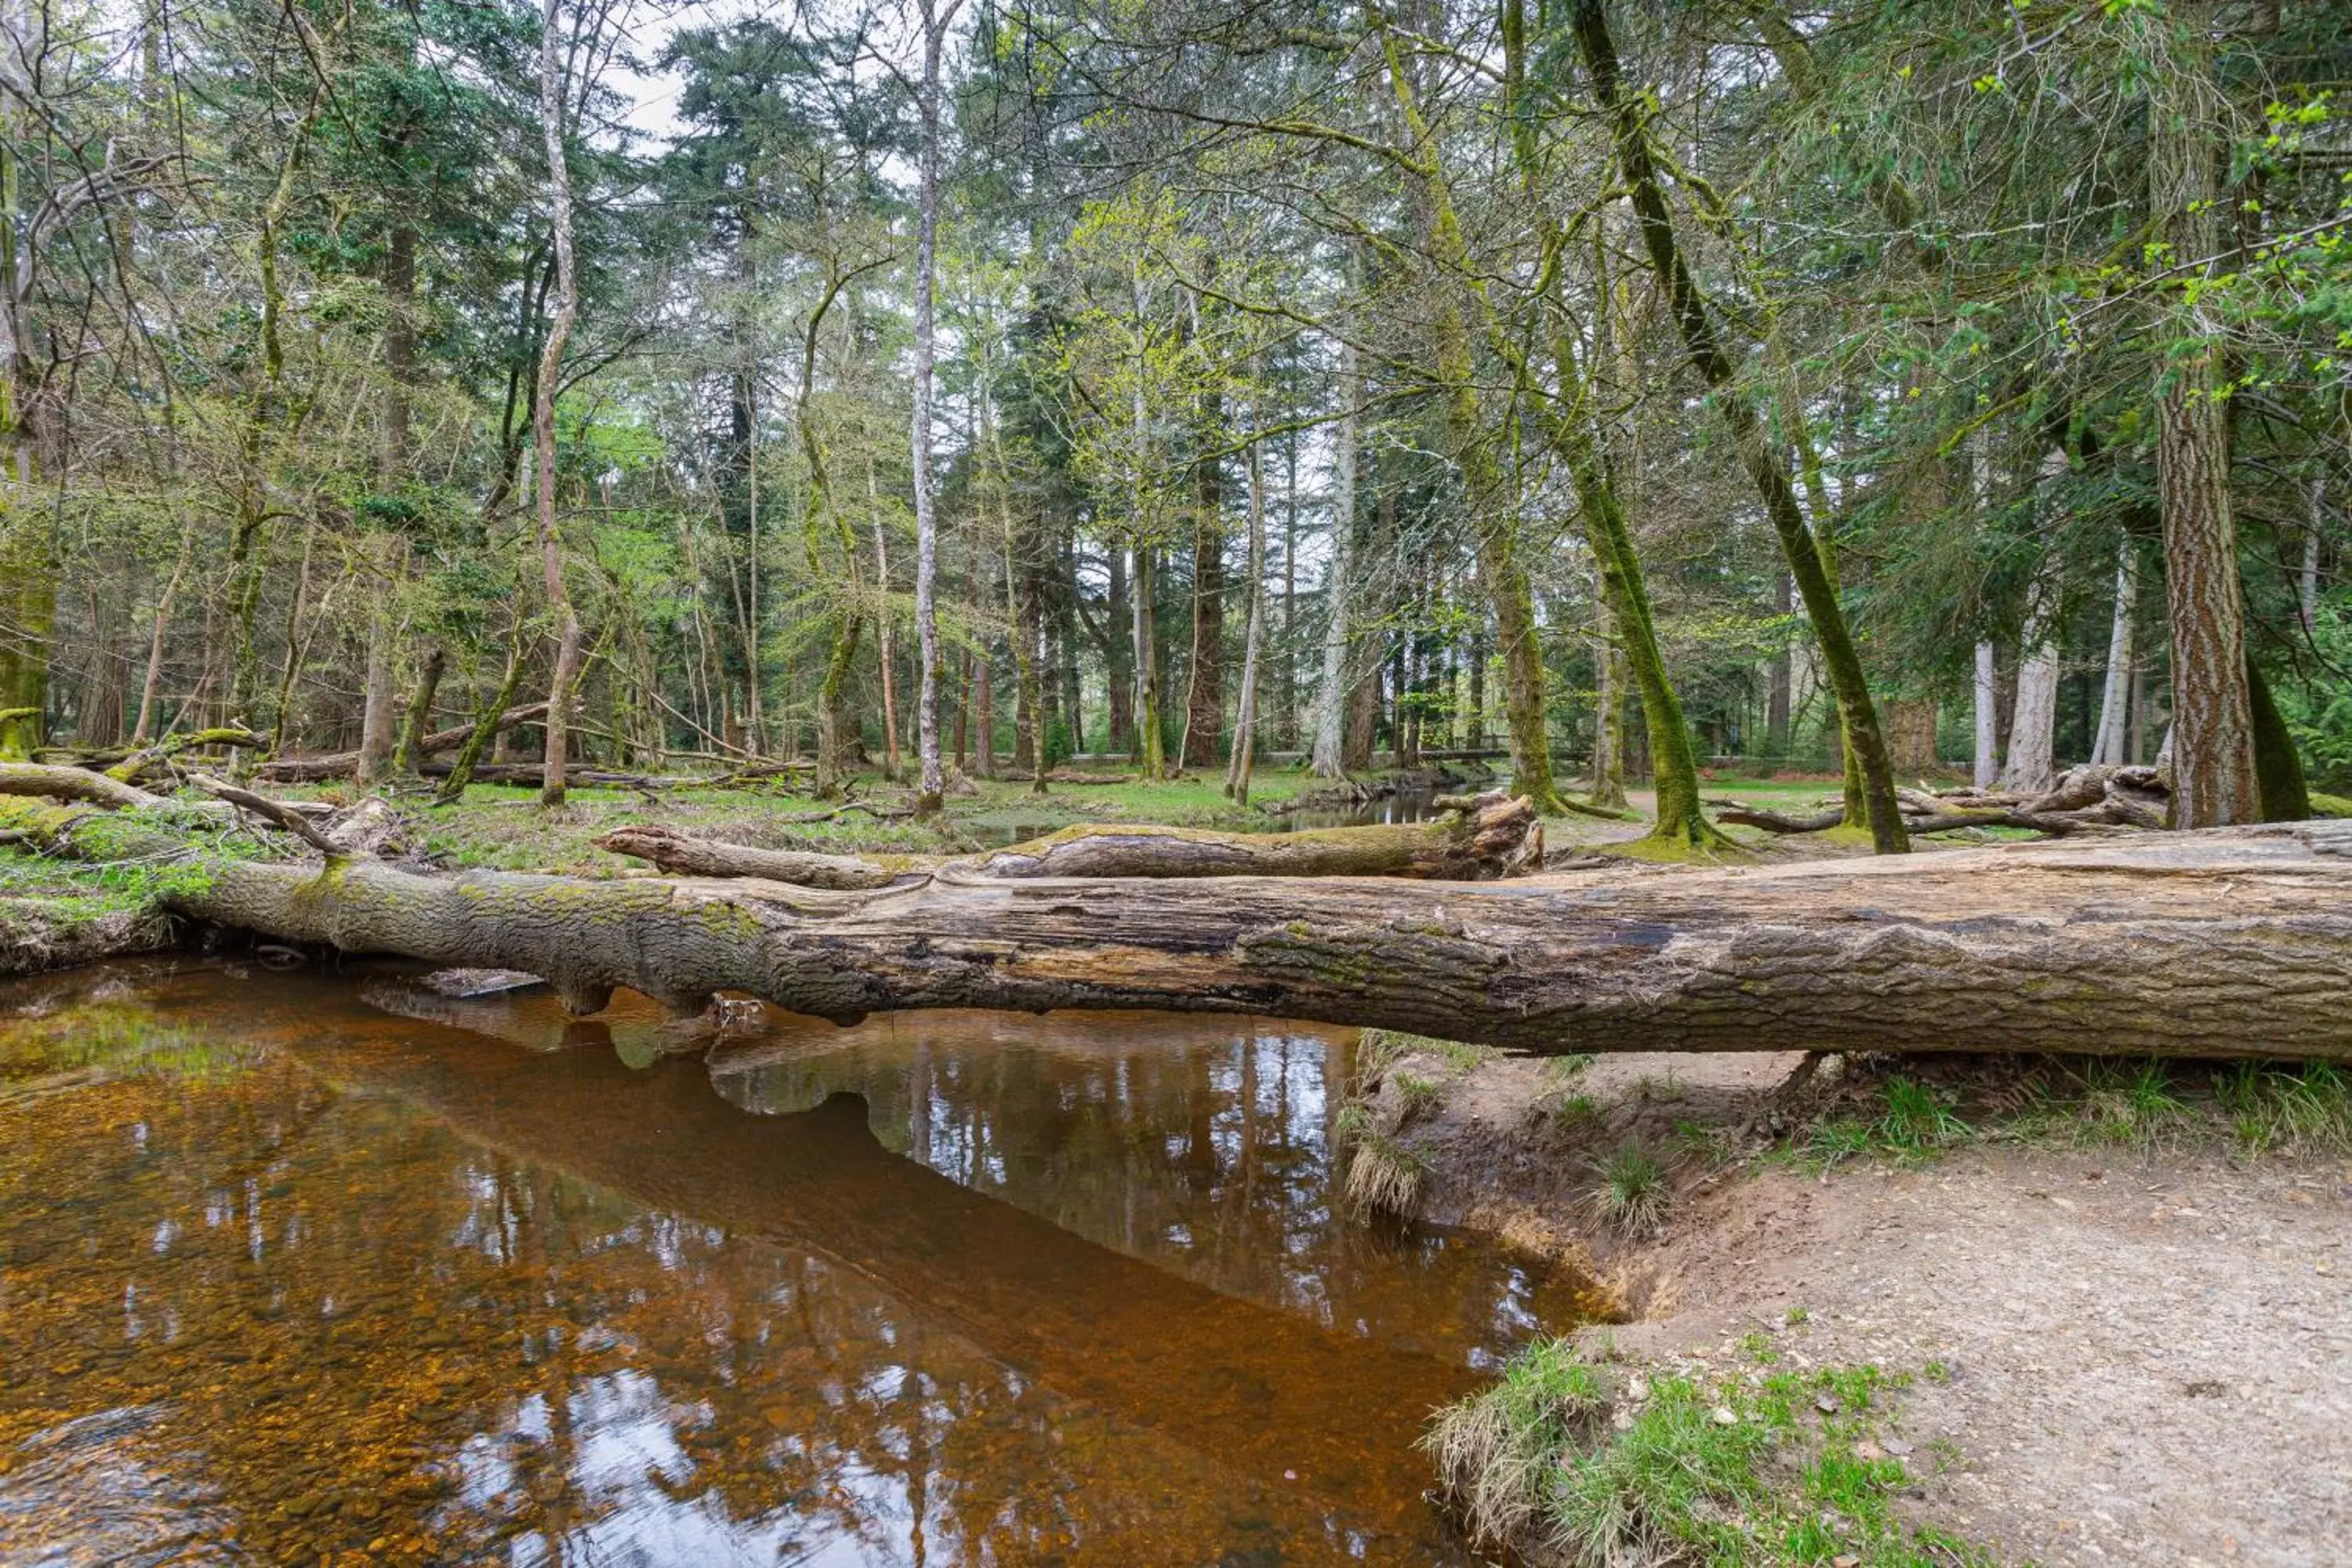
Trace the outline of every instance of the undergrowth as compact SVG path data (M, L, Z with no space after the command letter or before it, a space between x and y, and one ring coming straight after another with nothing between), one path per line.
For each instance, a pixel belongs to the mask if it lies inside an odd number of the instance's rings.
M1895 1516L1892 1501L1912 1480L1904 1465L1870 1441L1885 1426L1885 1397L1910 1378L1871 1367L1772 1373L1751 1384L1684 1373L1635 1376L1587 1363L1568 1341L1551 1340L1528 1346L1486 1391L1440 1412L1423 1442L1438 1466L1446 1500L1481 1542L1591 1568L1664 1568L1670 1564L1706 1564L1710 1568L1779 1568L1833 1563L1863 1568L1969 1568L1993 1561L1984 1552L1940 1531L1913 1528Z

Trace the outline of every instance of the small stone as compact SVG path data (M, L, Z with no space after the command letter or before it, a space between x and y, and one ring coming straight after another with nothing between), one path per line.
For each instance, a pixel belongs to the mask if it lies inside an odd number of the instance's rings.
M1738 1425L1739 1418L1736 1412L1727 1405L1717 1405L1711 1411L1711 1419L1717 1426L1728 1426Z

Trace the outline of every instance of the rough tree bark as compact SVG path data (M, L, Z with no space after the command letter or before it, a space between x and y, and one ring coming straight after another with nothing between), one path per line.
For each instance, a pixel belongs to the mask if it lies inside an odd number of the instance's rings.
M935 352L934 285L941 133L940 66L946 34L963 0L919 0L922 36L922 79L916 100L921 131L919 162L918 240L915 287L915 371L911 437L912 479L918 534L915 599L919 668L918 694L919 812L936 813L943 804L944 784L940 742L939 688L940 660L935 606L938 542L932 480L932 400Z
M1263 467L1259 445L1252 443L1246 454L1248 525L1246 615L1242 683L1224 794L1239 805L1248 805L1257 731L1257 710L1265 613L1264 574L1265 546Z
M835 893L762 881L636 879L599 881L506 873L424 877L359 858L317 862L212 860L169 896L176 912L294 942L542 975L575 1013L599 1012L624 985L682 1013L738 990L812 1016L847 1021L877 1011L957 1006L1239 1012L1396 1028L1545 1053L1626 1049L2003 1051L2352 1059L2352 824L2330 822L1961 851L1920 858L1672 871L1642 866L1477 885L1351 878L934 878L903 889ZM50 851L68 851L96 808L41 806L5 825ZM110 835L110 855L169 851L178 839L130 820Z
M1315 729L1309 766L1316 776L1333 780L1345 779L1345 732L1354 662L1351 657L1350 577L1358 457L1355 400L1358 396L1356 349L1349 343L1341 344L1338 395L1343 410L1336 430L1330 550L1324 571L1327 617L1315 702Z
M2209 5L2190 3L2143 14L2136 20L2148 44L2151 121L2148 163L2150 205L2179 268L2191 268L2168 329L2179 339L2179 351L2161 355L2158 382L2158 476L2166 564L2173 692L2171 785L2178 826L2193 827L2257 821L2261 816L2252 715L2243 658L2245 618L2230 486L2230 438L2221 364L2224 333L2195 289L2220 253L2216 167L2223 144L2214 122L2220 106L2211 77Z
M2137 594L2137 578L2135 544L2127 535L2119 549L2111 629L2098 724L2090 759L2095 763L2119 765L2125 763L2128 712L2135 660L2134 630Z
M2026 608L2021 636L2007 758L1998 781L2002 789L2036 792L2049 787L2055 776L2054 742L2057 706L2062 671L2058 647L2063 563L2050 498L2054 484L2065 470L2065 455L2054 447L2042 460L2032 503L2039 517L2039 556L2028 584Z

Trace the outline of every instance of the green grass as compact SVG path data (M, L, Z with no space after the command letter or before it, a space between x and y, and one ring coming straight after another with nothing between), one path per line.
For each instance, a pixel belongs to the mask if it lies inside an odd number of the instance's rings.
M1438 1081L1412 1073L1397 1072L1391 1080L1398 1095L1401 1110L1399 1126L1405 1125L1433 1112L1443 1106L1446 1096L1444 1086Z
M1518 1540L1552 1501L1560 1459L1589 1439L1606 1405L1599 1373L1580 1361L1570 1341L1539 1340L1512 1359L1495 1385L1439 1412L1423 1440L1465 1523L1478 1539L1502 1544Z
M2352 1077L2336 1064L2057 1058L2042 1063L2000 1097L2000 1105L1972 1121L1961 1118L1951 1093L1898 1076L1878 1086L1876 1108L1817 1120L1788 1152L1815 1170L1868 1157L1914 1164L1948 1149L1983 1141L2035 1148L2127 1151L2146 1158L2169 1149L2214 1148L2243 1157L2352 1153Z
M1444 1496L1483 1543L1512 1550L1545 1549L1594 1568L1664 1568L1673 1563L1723 1568L1792 1568L1851 1559L1869 1568L1969 1568L1993 1560L1950 1534L1905 1525L1891 1505L1912 1479L1897 1458L1863 1457L1855 1447L1885 1428L1885 1397L1909 1379L1869 1367L1775 1373L1751 1384L1675 1373L1623 1379L1585 1362L1567 1341L1529 1345L1489 1388L1440 1413L1423 1442L1436 1462Z
M1627 1237L1649 1237L1660 1230L1670 1214L1674 1196L1670 1177L1658 1158L1641 1145L1629 1143L1593 1161L1596 1184L1591 1201L1595 1216L1603 1225Z

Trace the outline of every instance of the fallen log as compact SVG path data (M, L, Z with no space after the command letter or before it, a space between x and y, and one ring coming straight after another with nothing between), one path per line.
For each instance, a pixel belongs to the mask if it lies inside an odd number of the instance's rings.
M163 804L164 798L99 772L73 766L48 763L0 762L0 795L45 798L80 802L116 809L149 807Z
M254 774L260 781L277 783L321 782L348 777L356 770L361 753L353 751L305 758L279 758L262 763ZM423 735L417 742L417 753L421 758L457 748L472 734L475 725L471 722ZM542 721L548 705L542 701L510 708L495 722L494 732Z
M1449 817L1412 824L1360 826L1273 834L1244 834L1175 827L1083 825L955 864L956 873L980 879L1277 877L1389 877L1470 881L1507 877L1542 861L1541 826L1530 800L1479 797Z
M1906 830L1914 836L1978 827L2002 826L2026 829L2055 837L2104 828L2162 828L2167 825L2168 798L2153 768L2086 764L2069 771L2048 791L2031 793L1964 787L1939 792L1901 787L1896 794ZM1845 820L1841 805L1797 817L1730 800L1710 800L1719 821L1755 826L1780 835L1804 835L1836 827Z
M845 890L880 889L905 879L909 874L862 858L809 852L775 850L693 837L666 824L624 826L593 841L606 851L647 860L664 871L688 876L725 878L760 878L820 889Z
M2352 1059L2352 823L2326 822L1990 847L1920 857L1735 868L1616 868L1476 885L1367 878L934 879L905 888L841 893L755 879L586 879L508 873L422 876L373 862L296 863L215 858L166 897L176 912L291 942L543 975L575 1013L598 1012L620 985L687 1013L731 990L834 1020L926 1007L1133 1008L1249 1013L1394 1028L1548 1053L1623 1049L1998 1051ZM4 822L69 853L77 805ZM169 830L125 824L112 837L169 850Z
M1368 826L1276 834L1250 834L1151 826L1076 825L1042 838L967 858L899 856L876 858L774 850L693 837L664 825L625 826L595 840L604 849L648 860L664 871L690 876L761 878L831 889L879 889L928 874L977 879L1053 878L1165 878L1366 876L1475 881L1513 875L1542 863L1541 825L1528 799L1454 798L1451 816L1416 824Z

